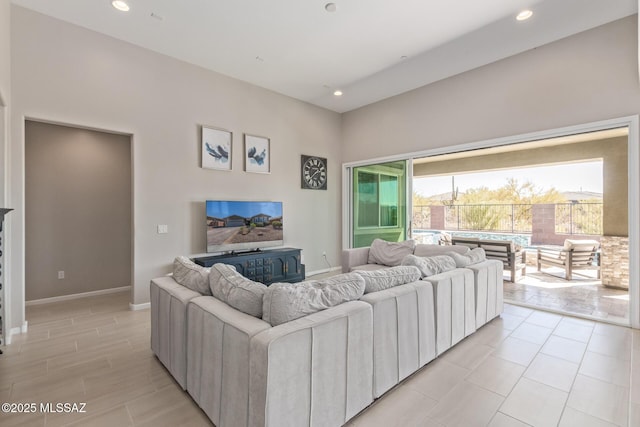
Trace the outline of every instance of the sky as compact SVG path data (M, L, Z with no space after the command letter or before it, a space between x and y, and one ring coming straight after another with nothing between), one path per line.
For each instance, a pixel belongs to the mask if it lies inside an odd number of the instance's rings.
M521 183L529 181L543 190L554 188L561 192L566 191L586 191L603 193L603 178L602 161L589 162L536 167L475 173L455 174L455 185L461 193L473 188L485 186L491 189L496 189L505 185L508 178L514 177ZM415 178L413 182L413 191L426 197L452 191L451 175L421 178Z
M206 206L207 216L219 218L225 218L231 215L238 215L247 218L259 214L265 214L274 217L282 216L282 203L278 202L256 202L234 201L207 201Z

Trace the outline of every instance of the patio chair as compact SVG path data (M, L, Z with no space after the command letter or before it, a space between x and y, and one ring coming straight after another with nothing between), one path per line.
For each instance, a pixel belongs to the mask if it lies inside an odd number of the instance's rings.
M521 271L521 277L526 275L526 252L523 250L511 240L484 240L475 238L457 237L452 237L452 244L457 245L464 245L472 248L482 248L485 250L486 258L502 261L504 270L509 270L511 282L516 282L517 271Z
M576 240L566 239L562 249L556 249L545 247L539 247L537 251L537 270L541 271L542 265L559 267L565 269L565 279L569 281L572 280L573 270L597 270L597 279L600 279L600 255L599 251L600 243L594 240Z

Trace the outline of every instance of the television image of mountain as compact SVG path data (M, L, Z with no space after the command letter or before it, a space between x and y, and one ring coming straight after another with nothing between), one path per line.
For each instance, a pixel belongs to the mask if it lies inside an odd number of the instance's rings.
M283 214L281 202L228 201L206 201L207 252L241 249L255 249L263 247L281 245L283 241Z

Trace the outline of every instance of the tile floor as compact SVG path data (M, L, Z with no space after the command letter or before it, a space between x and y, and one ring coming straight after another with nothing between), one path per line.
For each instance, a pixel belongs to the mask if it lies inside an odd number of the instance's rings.
M640 331L510 305L506 305L505 313L406 380L351 421L350 426L563 426L640 426ZM86 402L86 414L0 414L0 426L209 426L210 422L189 397L173 380L149 349L149 311L128 311L128 292L28 307L29 333L16 337L0 358L0 402Z
M504 282L504 298L511 302L543 307L548 309L589 316L594 318L622 324L628 324L629 308L628 291L605 287L597 280L595 272L589 271L578 271L570 282L563 279L564 273L562 269L545 267L543 272L538 272L536 268L529 266L525 277L519 278L515 284L509 281Z

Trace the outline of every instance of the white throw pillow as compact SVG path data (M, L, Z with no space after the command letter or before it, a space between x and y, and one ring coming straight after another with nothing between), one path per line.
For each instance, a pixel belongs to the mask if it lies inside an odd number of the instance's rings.
M314 280L291 284L287 283L276 283L269 286L266 291L263 302L263 320L274 326L353 300L357 300L363 295L365 287L364 279L356 273L346 273L323 280Z
M399 266L382 269L365 271L354 271L364 278L365 284L365 294L379 291L393 287L417 281L421 276L420 270L414 266Z
M372 243L369 251L368 262L370 264L379 264L389 266L396 266L400 265L404 257L409 254L413 254L415 247L415 241L409 240L402 242L388 242L381 239L375 239Z
M415 266L420 270L422 277L427 277L455 269L456 268L456 263L454 259L446 255L441 255L430 257L418 257L414 255L407 255L402 261L402 265L409 266Z
M457 268L462 268L466 267L470 265L476 264L486 260L486 254L484 248L475 248L464 255L454 252L450 252L445 255L449 256L455 260Z
M262 311L263 299L267 286L261 283L250 280L238 273L234 266L218 263L212 266L209 278L209 284L214 297L234 308L244 313L260 318L262 317Z
M209 277L210 269L198 265L194 263L188 258L184 256L179 256L175 258L173 265L173 277L176 282L203 295L211 295L211 292L209 288Z
M413 253L413 255L420 257L429 257L439 255L447 255L451 252L455 252L461 254L466 254L470 250L468 246L460 245L446 245L424 244L417 244Z

